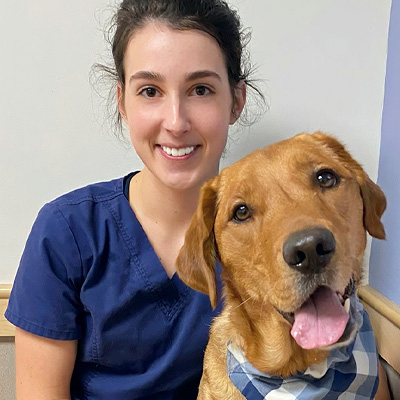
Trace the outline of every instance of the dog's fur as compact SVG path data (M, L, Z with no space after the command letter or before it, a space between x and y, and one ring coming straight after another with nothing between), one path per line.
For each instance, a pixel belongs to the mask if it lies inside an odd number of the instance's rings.
M320 132L312 134L302 134L256 151L224 170L220 174L203 185L198 207L187 231L184 244L177 260L177 271L182 280L193 288L209 295L212 307L216 306L218 299L216 282L215 261L220 260L222 268L224 308L211 327L210 339L205 354L203 374L198 399L244 399L228 378L226 362L227 343L231 342L243 350L248 361L259 370L274 375L288 376L307 369L310 365L321 361L329 355L326 349L303 350L290 335L291 325L278 310L290 313L298 309L319 286L324 285L342 292L353 275L357 281L361 276L363 257L366 241L366 231L376 238L384 239L385 233L380 219L386 207L385 196L378 186L372 182L362 168L336 139ZM288 266L282 255L282 248L286 238L293 232L315 226L326 228L332 233L336 241L336 251L329 263L320 273L304 274ZM331 188L321 188L316 178L316 172L325 169L333 170L340 178L339 185ZM250 217L241 223L233 219L235 207L246 204L250 211Z

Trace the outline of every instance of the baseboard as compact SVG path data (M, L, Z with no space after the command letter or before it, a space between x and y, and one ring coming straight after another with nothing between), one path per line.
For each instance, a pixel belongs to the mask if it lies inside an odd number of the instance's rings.
M399 349L400 339L400 307L388 299L380 293L368 285L362 287L358 290L358 294L365 308L369 315L374 332L379 352L382 357L400 374L400 353Z
M0 337L9 337L15 335L15 327L6 320L4 316L4 313L7 307L8 301L10 295L12 284L0 284Z

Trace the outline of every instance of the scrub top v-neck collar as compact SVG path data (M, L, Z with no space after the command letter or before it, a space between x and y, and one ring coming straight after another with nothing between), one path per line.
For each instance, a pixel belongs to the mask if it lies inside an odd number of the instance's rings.
M172 319L175 314L182 306L190 290L180 279L176 273L170 278L150 242L147 235L136 216L129 203L129 183L132 178L137 172L133 172L124 178L122 182L124 195L122 199L121 220L122 225L126 228L127 242L130 244L129 249L133 258L136 267L145 284L146 289L150 290L156 294L158 299L157 303L161 308L167 319Z

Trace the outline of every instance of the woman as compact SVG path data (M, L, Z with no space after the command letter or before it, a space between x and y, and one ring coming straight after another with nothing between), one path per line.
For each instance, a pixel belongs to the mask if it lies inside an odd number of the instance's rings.
M115 66L119 115L127 126L133 146L144 164L144 168L123 178L82 188L61 197L44 206L40 212L29 236L13 288L6 316L15 326L17 399L195 399L201 374L203 354L211 321L220 309L212 311L207 297L188 288L175 274L175 260L184 240L184 234L197 204L201 184L218 173L220 159L226 143L229 126L239 118L245 103L248 74L242 71L243 36L237 14L221 0L123 0L115 17L116 28L112 48Z

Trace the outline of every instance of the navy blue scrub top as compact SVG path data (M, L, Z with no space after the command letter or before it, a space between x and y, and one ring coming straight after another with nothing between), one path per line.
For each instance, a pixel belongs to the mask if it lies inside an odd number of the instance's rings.
M195 399L202 370L203 355L212 318L220 312L220 305L212 312L208 297L187 287L176 274L170 280L124 194L124 177L112 181L90 185L67 194L45 205L39 213L28 239L15 280L5 316L10 322L24 330L49 338L63 340L78 340L78 352L71 384L71 398L80 400Z

